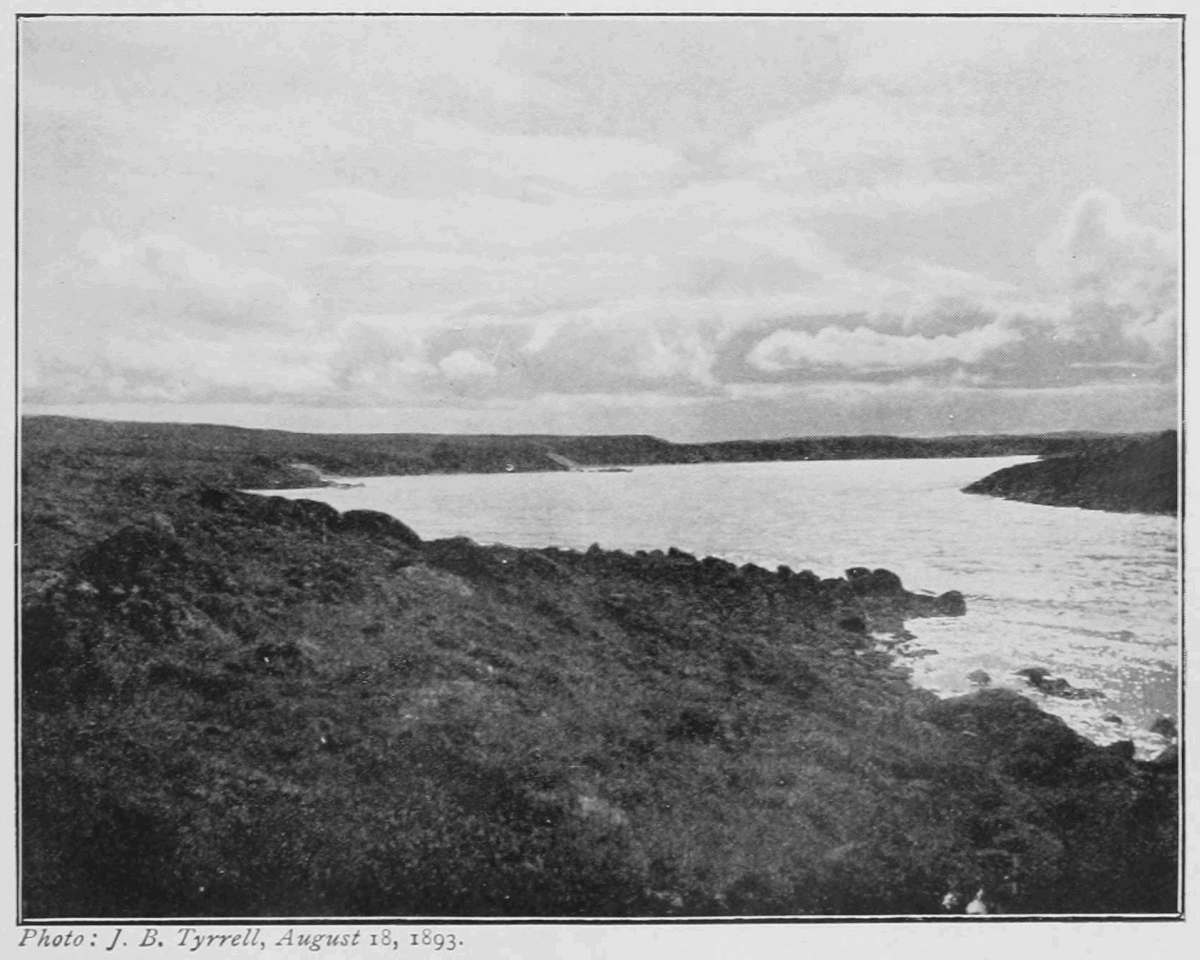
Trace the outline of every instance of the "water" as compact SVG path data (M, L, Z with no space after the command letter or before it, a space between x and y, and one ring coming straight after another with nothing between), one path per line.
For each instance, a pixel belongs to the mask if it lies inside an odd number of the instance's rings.
M1141 756L1154 755L1167 741L1146 729L1159 716L1176 717L1180 652L1178 604L1178 524L1171 518L1031 505L960 493L961 486L1004 466L1034 458L980 458L976 459L792 462L639 467L628 473L530 473L363 478L361 487L288 491L286 495L326 501L339 509L377 509L396 515L428 539L464 535L483 543L584 548L592 544L627 550L678 547L699 556L714 555L773 568L780 563L834 577L850 566L887 567L900 575L910 590L963 591L969 608L966 617L912 621L907 625L919 638L906 646L914 682L947 696L973 689L966 675L982 668L995 685L1019 689L1099 743L1132 738ZM1029 666L1042 666L1071 683L1104 691L1104 699L1073 701L1041 695L1012 672Z

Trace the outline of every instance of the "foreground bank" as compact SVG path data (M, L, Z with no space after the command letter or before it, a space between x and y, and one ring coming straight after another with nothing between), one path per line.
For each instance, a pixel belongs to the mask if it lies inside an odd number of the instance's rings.
M838 578L746 567L681 554L482 548L462 539L428 543L388 516L240 494L148 449L132 466L85 447L44 445L27 450L23 512L22 761L23 891L27 916L638 915L940 913L943 895L986 889L997 907L1033 913L1175 910L1176 770L1173 756L1137 763L1123 746L1100 750L1018 696L995 690L944 702L912 688L890 657L869 647L871 629L895 629L905 617L961 613L961 597L912 595L889 573L858 569Z

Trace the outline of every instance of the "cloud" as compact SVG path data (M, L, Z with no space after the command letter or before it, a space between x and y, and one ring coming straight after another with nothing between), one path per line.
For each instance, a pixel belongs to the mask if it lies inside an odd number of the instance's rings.
M1076 336L1086 335L1087 328L1097 317L1116 312L1121 315L1121 333L1130 340L1143 342L1158 351L1173 353L1179 325L1180 283L1178 238L1164 231L1129 221L1118 199L1100 190L1089 190L1077 199L1055 232L1038 247L1038 260L1052 277L1067 288L1072 307L1071 322Z
M757 128L747 143L731 150L732 159L768 178L811 178L814 169L877 168L895 171L941 158L952 157L968 142L982 135L977 123L968 116L951 116L881 97L846 93L821 102L785 118L773 120Z
M893 382L904 373L934 377L944 382L1008 388L1056 388L1076 384L1127 381L1171 382L1176 375L1175 341L1178 335L1178 269L1175 243L1167 233L1128 220L1115 197L1089 190L1074 203L1054 232L1037 247L1036 256L1049 282L1040 295L959 270L912 259L886 272L892 289L876 277L876 305L857 313L831 311L832 316L784 321L775 330L759 334L746 350L742 377L833 379L837 377Z
M271 402L298 401L331 395L326 367L311 350L250 334L236 340L189 337L166 330L150 337L108 336L85 357L73 352L35 351L34 361L43 373L38 382L24 382L25 398L30 402L156 401L178 403L221 401Z
M1001 193L1003 188L999 184L927 179L906 175L890 180L882 180L873 184L826 192L813 199L807 208L814 212L835 213L877 219L899 213L913 214L931 212L954 206L978 204L991 199Z
M471 350L460 349L450 353L437 362L438 369L449 379L456 381L467 381L493 377L497 372L495 365Z
M271 109L250 105L233 108L215 108L205 111L194 110L182 114L162 131L163 138L184 150L228 155L233 151L280 159L309 158L315 153L337 153L366 146L368 141L336 125L325 113L327 107L316 101Z
M778 330L758 342L748 355L748 362L759 369L768 372L818 367L832 367L864 371L901 370L938 367L948 363L977 364L987 355L1010 346L1020 337L1018 332L999 323L993 323L952 335L925 336L917 334L905 336L885 333L863 326L848 329L836 326L826 326L814 333L792 330Z
M894 21L599 22L333 19L201 21L112 24L38 21L22 32L22 319L32 394L188 403L238 396L281 402L530 410L530 420L578 401L599 418L620 396L631 420L638 409L716 410L739 389L768 387L791 399L807 384L994 390L1172 380L1178 325L1178 258L1172 237L1150 227L1172 202L1163 190L1168 127L1133 121L1175 96L1162 43L1122 39L1133 26ZM1076 37L1089 39L1071 58L1049 58ZM103 225L64 257L63 248L88 225ZM885 416L885 400L862 415Z
M454 196L397 196L343 186L313 193L308 199L334 212L334 217L343 227L372 234L391 246L412 245L431 245L463 252L536 247L582 229L593 230L629 217L628 208L622 205L580 201L554 196L539 201L475 192Z
M125 243L104 229L90 229L81 236L78 247L84 265L83 277L109 301L109 309L168 323L183 318L218 327L249 328L265 327L302 328L310 324L312 301L305 291L260 268L232 264L177 237L164 234L149 234ZM125 318L119 314L112 319L119 321Z

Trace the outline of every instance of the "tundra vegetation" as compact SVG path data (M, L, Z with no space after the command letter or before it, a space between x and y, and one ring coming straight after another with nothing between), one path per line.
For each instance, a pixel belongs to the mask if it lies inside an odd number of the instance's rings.
M1094 443L1063 455L1002 469L966 487L964 492L986 494L1021 501L1056 506L1070 506L1111 511L1162 514L1178 514L1178 434L1173 430L1148 438L1121 438L1105 443Z
M426 542L401 522L381 514L237 492L239 488L312 482L294 463L350 474L543 466L546 438L431 438L384 441L235 430L29 418L23 424L21 511L21 886L25 917L488 916L655 916L939 913L946 891L985 888L1003 910L1038 913L1175 912L1178 809L1176 754L1139 762L1125 745L1100 749L1013 692L988 688L948 701L910 686L903 665L873 645L872 631L900 629L905 618L962 613L961 595L914 595L889 571L771 571L683 553L483 547L465 539ZM633 438L554 438L553 450L580 463L619 462Z

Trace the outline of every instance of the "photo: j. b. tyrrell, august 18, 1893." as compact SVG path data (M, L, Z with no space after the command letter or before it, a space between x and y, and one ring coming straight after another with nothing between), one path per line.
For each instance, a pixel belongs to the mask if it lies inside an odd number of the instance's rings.
M938 920L1180 916L1181 587L1180 504L1182 17L357 15L22 16L17 19L19 530L17 685L19 923L242 921L255 946L280 939L265 924L425 917L467 921ZM287 949L352 949L354 935L292 928Z

